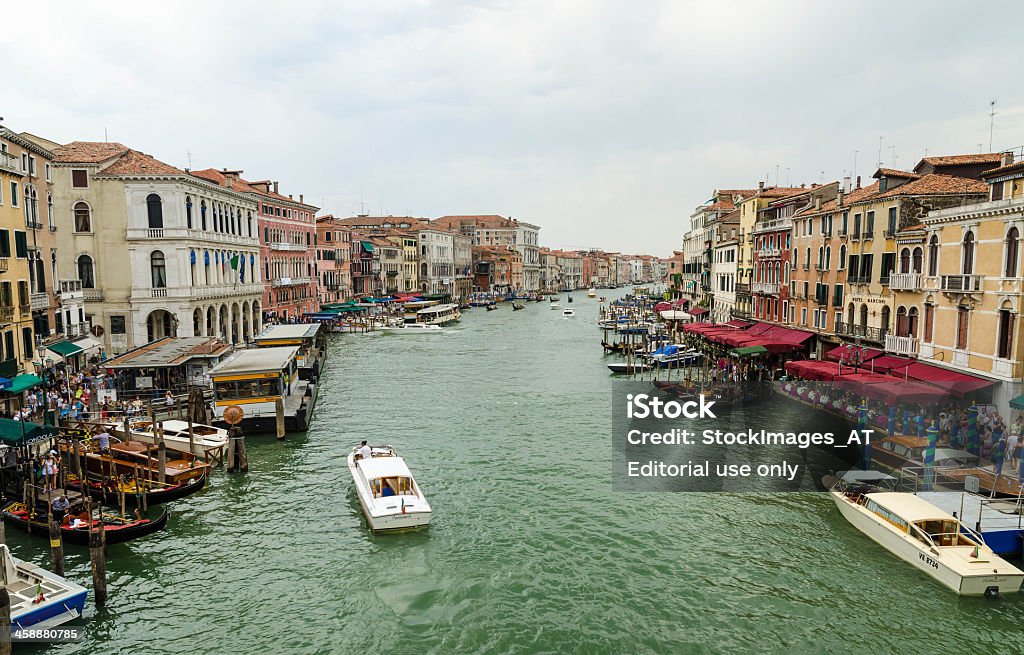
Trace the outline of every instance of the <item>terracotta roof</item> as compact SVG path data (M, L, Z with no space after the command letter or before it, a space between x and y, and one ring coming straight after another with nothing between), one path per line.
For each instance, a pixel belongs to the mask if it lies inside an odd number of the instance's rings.
M410 217L382 216L356 216L336 219L337 223L344 225L355 226L368 226L381 227L386 224L397 226L401 224L408 223L414 228L420 226L426 226L426 219Z
M54 149L54 162L69 163L99 163L126 152L130 149L122 144L114 142L96 142L74 141Z
M983 182L967 178L941 174L927 174L915 180L910 181L878 195L876 199L883 199L900 196L915 195L953 195L975 193L985 194L988 190L988 185Z
M1021 171L1024 171L1024 160L1018 162L986 171L982 175L983 178L988 178L997 177Z
M438 225L445 229L459 228L464 225L471 224L477 227L494 228L510 228L515 227L515 221L499 215L450 215L448 216L442 216L430 222L433 224Z
M183 175L184 171L169 165L141 152L129 149L111 165L100 171L99 175Z
M798 194L810 190L809 188L793 187L767 187L760 191L760 196L767 198L781 198Z
M873 175L874 178L879 178L883 176L888 177L893 177L905 179L916 179L921 177L921 175L917 173L888 168L879 168Z
M730 199L723 199L716 202L702 209L706 210L716 210L720 209L725 210L732 210L736 207L733 202L730 197Z
M943 156L932 156L922 158L916 168L925 163L935 166L966 165L977 164L1000 163L1001 159L1001 153L981 153L979 154L967 154Z
M191 171L193 176L213 182L220 186L226 186L229 179L233 190L242 193L251 193L276 200L297 204L314 209L319 208L270 190L265 191L261 186L265 186L269 189L273 185L269 180L249 181L240 177L241 171L234 171L230 178L224 172L213 168Z

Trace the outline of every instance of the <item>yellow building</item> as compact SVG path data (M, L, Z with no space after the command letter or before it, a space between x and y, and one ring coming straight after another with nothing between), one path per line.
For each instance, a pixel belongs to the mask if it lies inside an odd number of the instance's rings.
M766 207L771 201L798 191L799 187L765 187L764 182L760 182L758 190L730 192L736 194L735 208L739 213L739 230L737 246L735 289L735 305L731 315L736 318L750 318L753 314L753 304L751 292L751 283L753 279L753 240L752 235L758 212Z
M941 366L974 374L1001 383L994 389L993 402L1001 403L1020 395L1023 374L1021 332L1018 319L1024 294L1021 261L1021 239L1024 234L1024 162L1015 164L1008 152L1000 166L983 174L988 183L988 196L986 201L929 213L923 220L926 239L922 302L923 323L920 335L920 359Z
M42 340L50 337L55 305L54 286L56 282L56 245L53 233L56 229L50 198L53 153L5 127L0 127L0 376L11 377L20 372L35 372L32 363L41 347Z

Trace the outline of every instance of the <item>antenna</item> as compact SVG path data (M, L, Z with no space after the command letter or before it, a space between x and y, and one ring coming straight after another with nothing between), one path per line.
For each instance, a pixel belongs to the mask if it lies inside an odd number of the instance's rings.
M891 164L893 168L897 168L896 163L897 159L896 150L896 146L894 145L889 148L891 152Z
M190 150L187 150L188 169L191 170L192 166L192 158Z
M104 142L109 142L107 127L105 125L104 128Z
M855 177L857 170L857 165L859 150L855 150L854 155L853 168L851 172L851 177Z
M879 138L878 157L877 167L879 168L882 166L882 162L881 158L882 154L883 141L884 137L880 136Z
M787 187L790 187L790 167L788 167L786 168L787 172Z
M990 120L990 133L989 148L989 152L992 152L993 146L994 122L994 117L997 113L995 110L996 100L994 99L990 101L990 110L989 114Z

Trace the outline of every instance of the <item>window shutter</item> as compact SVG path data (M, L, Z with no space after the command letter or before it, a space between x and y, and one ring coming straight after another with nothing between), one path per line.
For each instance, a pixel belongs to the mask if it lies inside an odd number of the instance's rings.
M15 239L16 257L23 258L27 257L27 242L26 233L21 231L15 231Z

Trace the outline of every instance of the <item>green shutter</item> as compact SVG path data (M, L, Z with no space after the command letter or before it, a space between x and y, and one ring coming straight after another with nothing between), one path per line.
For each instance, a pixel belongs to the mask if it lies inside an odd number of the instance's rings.
M10 235L9 230L4 229L0 229L0 256L7 257L11 256L10 243Z
M20 258L27 258L27 240L26 233L21 231L15 231L15 238L16 256Z

